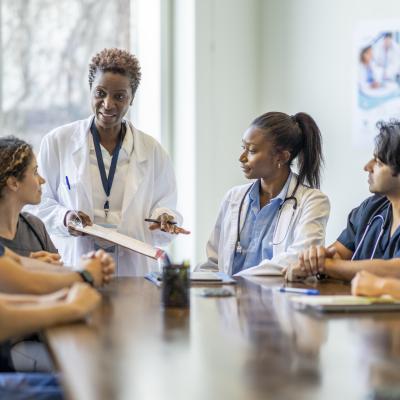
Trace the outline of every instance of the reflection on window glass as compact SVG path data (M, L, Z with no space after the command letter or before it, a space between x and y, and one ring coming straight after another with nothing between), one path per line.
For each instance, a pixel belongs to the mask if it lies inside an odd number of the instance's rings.
M89 87L87 81L88 62L95 53L106 47L115 47L131 49L130 15L132 0L1 0L1 39L0 74L1 78L0 119L2 126L1 135L13 134L29 141L38 149L41 137L52 129L63 124L87 117L90 111Z

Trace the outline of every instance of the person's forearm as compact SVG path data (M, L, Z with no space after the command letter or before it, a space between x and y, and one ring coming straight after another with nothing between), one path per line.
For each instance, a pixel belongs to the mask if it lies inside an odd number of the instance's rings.
M388 277L400 278L400 259L382 260L384 259L374 259L372 260L359 260L355 261L345 260L333 260L332 262L328 262L326 266L326 273L332 278L344 280L351 280L355 276L357 272L364 270L379 276Z
M57 264L53 264L47 263L37 259L26 257L21 257L21 263L23 266L25 268L32 271L55 272L56 273L65 273L72 272L66 268L63 268L63 266Z
M1 314L0 319L1 321L0 340L5 340L11 337L36 331L58 324L69 322L81 318L81 316L77 309L70 305L63 302L49 305L45 304L24 305L14 306L16 305L7 306Z
M53 272L33 271L27 270L22 266L11 260L5 257L1 259L0 268L0 291L7 293L24 294L47 294L58 290L62 288L71 286L73 283L81 281L81 279L78 273L71 271L64 273Z
M42 295L20 294L10 294L0 293L0 301L5 301L10 305L14 304L33 303L54 303L66 297L68 293L69 288L64 288L50 294Z
M381 292L382 295L389 295L393 297L393 298L400 299L400 281L399 279L387 278L388 279L383 279L383 284Z

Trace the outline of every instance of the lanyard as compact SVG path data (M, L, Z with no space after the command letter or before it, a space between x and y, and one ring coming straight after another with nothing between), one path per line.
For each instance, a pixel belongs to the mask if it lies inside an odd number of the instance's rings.
M120 149L122 145L122 124L119 135L119 139L112 156L111 165L109 171L108 177L107 177L103 159L100 146L100 136L96 126L94 120L93 121L90 129L92 134L98 165L104 191L107 197L104 206L105 217L107 218L109 210L109 198L112 186L119 154Z

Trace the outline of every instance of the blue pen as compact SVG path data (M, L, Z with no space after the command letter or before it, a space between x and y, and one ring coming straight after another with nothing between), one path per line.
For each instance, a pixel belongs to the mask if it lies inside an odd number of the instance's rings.
M73 211L75 214L75 219L76 219L78 224L82 227L84 227L83 221L82 220L80 216L79 217L79 212L75 210L70 210ZM65 179L68 190L71 191L71 188L68 176L65 176Z
M278 289L281 292L294 293L298 294L311 295L319 295L320 293L320 291L316 289L299 288L283 287L282 287Z

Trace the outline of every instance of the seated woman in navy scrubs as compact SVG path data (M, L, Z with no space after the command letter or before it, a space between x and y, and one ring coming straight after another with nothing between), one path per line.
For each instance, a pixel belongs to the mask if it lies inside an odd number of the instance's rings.
M400 121L392 121L388 123L380 122L378 125L379 133L375 140L375 149L373 158L365 165L364 169L368 174L369 189L374 195L366 200L358 207L352 210L348 218L347 226L335 242L329 247L311 247L300 254L298 263L289 267L286 278L290 280L312 275L332 277L338 279L349 280L353 278L357 272L364 270L381 276L400 277L400 132Z

